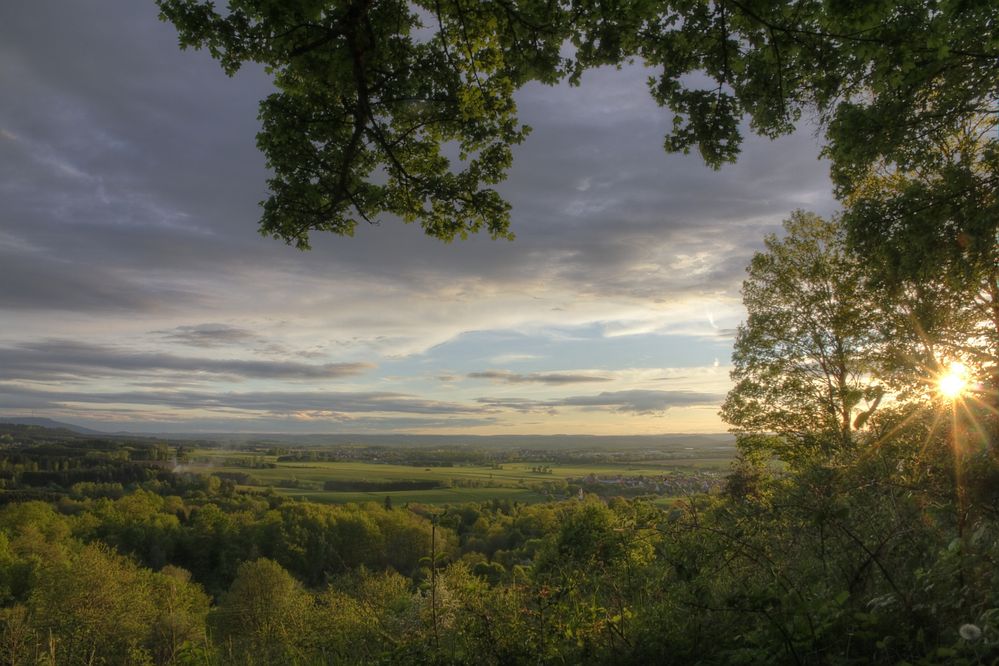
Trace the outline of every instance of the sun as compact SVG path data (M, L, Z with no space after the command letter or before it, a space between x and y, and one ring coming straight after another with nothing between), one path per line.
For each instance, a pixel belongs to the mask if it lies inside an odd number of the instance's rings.
M937 380L937 388L940 394L946 399L953 400L963 395L969 384L967 367L958 362L952 362L946 371L939 376Z

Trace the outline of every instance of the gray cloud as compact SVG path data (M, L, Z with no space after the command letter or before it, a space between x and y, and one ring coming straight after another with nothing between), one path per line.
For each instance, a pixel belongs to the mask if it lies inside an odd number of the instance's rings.
M0 384L0 403L7 409L13 408L22 409L65 408L68 404L125 405L180 409L234 410L258 413L264 415L299 414L334 419L355 413L379 412L436 415L461 414L487 414L487 407L424 399L404 393L380 392L268 391L216 393L193 391L82 392L64 391L44 391Z
M200 374L246 378L275 379L333 379L358 375L375 366L365 363L338 363L312 364L284 361L201 358L163 353L140 353L117 347L54 339L0 348L0 379L41 380L71 377L86 378L155 373L180 373L188 376Z
M624 390L626 391L606 392L591 396L574 396L557 401L558 405L578 407L608 408L618 411L646 414L661 412L673 407L704 406L718 405L724 399L723 395L683 391L639 390Z
M573 407L645 414L662 413L673 407L706 406L717 406L724 399L724 395L678 390L637 390L602 392L596 395L574 396L551 400L535 400L515 398L478 398L478 402L488 407L525 412L542 411L552 413L560 407Z
M35 0L5 5L0 30L0 247L0 317L6 324L0 344L0 380L119 379L115 394L94 392L87 405L129 395L127 385L188 387L217 379L320 380L354 376L374 366L363 363L306 363L338 348L348 361L419 351L465 331L527 328L539 331L590 324L609 331L615 322L589 321L605 312L651 312L658 306L697 297L736 299L746 263L769 231L794 208L833 209L829 180L814 137L806 130L775 142L751 137L739 163L713 173L694 156L667 156L660 146L672 118L650 100L640 66L588 72L579 88L532 85L517 93L522 120L536 129L516 153L515 165L501 190L513 206L514 243L494 242L483 235L446 245L425 237L419 228L388 217L378 226L362 226L351 239L316 233L312 253L301 253L255 233L268 173L255 143L257 104L272 88L259 67L250 66L227 78L206 52L179 51L174 28L157 20L155 3L109 0L98 4ZM547 412L564 407L656 414L692 396L612 392L545 401L503 399L475 403L476 410ZM480 354L473 363L420 368L420 376L474 377L513 385L564 386L602 380L575 373L531 372L464 373L485 366L506 367L515 361L485 361ZM28 343L54 334L81 337L137 329L159 333L157 345L187 344L190 355L56 341ZM52 397L8 393L0 406L49 404ZM233 325L187 323L263 321L266 339ZM217 351L237 347L242 359L219 359ZM263 419L267 410L245 407L246 418Z
M520 374L507 371L499 371L491 370L487 371L467 373L467 377L474 379L487 379L499 382L512 384L531 383L537 383L549 385L560 385L611 381L611 378L605 377L571 373L536 373Z
M474 405L420 398L409 394L390 392L267 391L212 393L197 391L164 391L100 392L44 391L0 384L0 400L6 409L30 409L63 408L71 404L126 405L179 409L236 410L257 413L261 415L300 414L309 417L331 419L346 418L355 413L379 412L436 415L487 414L498 409L522 412L552 411L562 407L574 407L646 414L663 412L673 407L717 405L724 396L686 391L632 390L600 393L595 395L575 396L552 400L533 400L513 398L479 398Z
M141 420L104 420L97 414L60 413L52 411L54 415L79 425L109 432L154 433L244 433L258 435L269 433L286 434L325 434L337 433L346 434L399 432L404 433L422 429L463 429L497 425L496 419L472 417L400 416L396 417L363 416L346 419L326 416L313 419L276 415L241 415L235 418L220 417L171 419L156 415L146 416Z
M0 98L0 117L12 139L0 141L0 182L4 183L3 227L17 230L39 255L23 291L0 279L0 306L97 311L101 306L139 309L209 300L208 294L188 291L192 281L207 285L236 271L246 273L231 301L252 300L253 277L263 268L340 285L344 276L382 280L398 289L423 293L465 282L473 293L477 282L522 285L537 281L575 293L668 299L687 294L735 294L751 251L778 218L803 205L831 206L826 166L816 160L817 143L807 132L776 142L751 138L740 163L713 173L694 157L666 156L660 145L671 118L650 99L641 67L589 72L580 88L530 85L517 95L523 119L536 129L517 153L516 164L502 190L514 206L515 243L495 242L481 236L450 246L423 237L419 229L386 219L380 227L361 227L353 240L317 234L314 252L303 255L255 234L266 173L254 144L256 105L270 87L258 68L248 67L229 80L205 52L179 52L173 27L157 21L154 4L117 1L98 22L88 6L43 0L11 5L0 28L1 73L11 93ZM705 254L697 271L673 266L698 252ZM77 266L62 272L56 258L70 258ZM77 289L66 273L79 276L86 287ZM140 279L147 271L157 271L157 280ZM47 20L52 11L60 12L61 21Z
M218 347L228 345L243 344L257 340L258 336L249 330L223 324L207 323L206 324L178 326L174 329L156 332L169 341L196 347Z
M522 413L541 412L546 412L550 414L556 414L556 402L518 398L496 397L484 397L476 399L478 403L493 409L509 410Z
M54 257L39 252L25 251L11 251L0 244L0 309L20 311L57 310L111 314L133 312L151 312L163 309L165 304L194 304L201 300L196 293L176 285L141 285L135 278L122 271Z

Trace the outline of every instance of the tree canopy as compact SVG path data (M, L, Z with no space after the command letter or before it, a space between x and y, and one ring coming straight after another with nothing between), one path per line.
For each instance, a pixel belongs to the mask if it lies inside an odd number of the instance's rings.
M854 185L846 198L843 219L853 233L854 244L874 270L870 272L883 293L883 300L904 316L897 319L895 339L910 338L908 359L899 359L901 372L910 372L914 367L931 365L938 358L957 359L982 369L994 388L999 387L999 210L995 187L999 164L996 142L982 135L983 124L974 123L958 128L926 154L921 164L905 169L877 165Z
M528 130L518 121L514 93L529 81L578 83L587 68L639 62L658 72L648 81L652 97L675 115L664 144L667 151L697 151L715 169L739 156L745 116L752 131L771 138L791 132L803 115L812 115L826 129L826 148L838 194L847 198L876 167L905 172L932 167L940 146L972 122L982 130L988 156L995 152L995 99L999 98L999 46L992 3L912 0L873 3L767 2L756 0L617 2L526 0L350 0L230 0L224 12L206 0L157 0L163 18L177 26L182 47L208 48L230 75L246 61L265 64L278 90L261 102L259 143L273 172L260 231L307 249L311 230L350 234L358 223L388 212L421 224L429 235L447 240L486 228L493 236L509 236L510 208L494 189L512 163L511 147L524 139ZM995 222L956 230L979 245L995 244ZM983 194L994 201L997 172L994 158L981 160ZM873 234L904 232L905 223L894 229L871 228ZM850 229L863 238L869 227L860 223ZM960 192L948 200L961 206Z
M805 439L850 444L853 434L876 409L887 389L875 373L882 351L886 317L867 285L863 262L848 250L841 225L798 210L784 224L786 234L780 240L772 234L765 239L766 251L754 255L742 292L749 319L738 329L733 355L735 385L723 405L722 415L737 431L756 434L775 433L788 439L788 448L802 452Z

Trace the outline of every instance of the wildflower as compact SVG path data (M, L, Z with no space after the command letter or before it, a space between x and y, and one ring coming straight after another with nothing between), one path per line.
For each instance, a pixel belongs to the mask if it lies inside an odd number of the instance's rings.
M959 629L960 636L965 640L971 642L977 641L981 637L982 633L981 629L977 625L968 623L962 625Z

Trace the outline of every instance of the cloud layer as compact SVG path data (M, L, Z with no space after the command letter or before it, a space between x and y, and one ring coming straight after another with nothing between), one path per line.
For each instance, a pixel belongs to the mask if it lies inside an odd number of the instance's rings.
M309 364L287 361L230 359L184 356L167 353L150 353L136 352L117 347L56 339L32 343L23 343L9 347L0 347L0 380L26 380L39 381L64 378L94 378L124 375L148 375L164 373L186 377L205 375L217 375L234 378L279 379L333 379L357 375L373 368L372 364L358 363L339 363Z
M313 252L302 253L255 233L268 172L254 142L258 101L272 90L261 68L248 66L230 80L204 52L180 52L171 26L158 22L154 3L111 0L99 6L41 0L6 7L0 27L0 201L0 416L31 408L66 419L169 424L172 429L236 426L243 417L260 426L338 426L433 431L460 422L475 432L548 432L722 430L715 409L727 387L724 363L740 316L739 287L745 264L794 207L833 210L827 170L808 129L777 142L749 138L739 163L714 173L692 156L665 155L660 146L672 119L649 98L641 66L591 71L579 87L530 85L517 94L522 120L534 127L501 191L513 206L514 243L477 237L447 246L392 218L359 229L354 239L315 235ZM661 376L673 377L669 392L654 383Z
M550 385L558 385L603 382L611 381L611 378L584 374L558 373L515 373L507 371L491 370L468 373L467 377L473 379L486 379L509 384L536 383Z
M631 390L604 392L594 395L577 395L551 400L532 400L513 398L479 398L477 402L489 407L526 412L544 411L550 413L556 413L558 407L575 407L589 410L618 412L648 415L662 413L672 408L698 406L712 406L720 403L725 395L689 391L644 390Z

